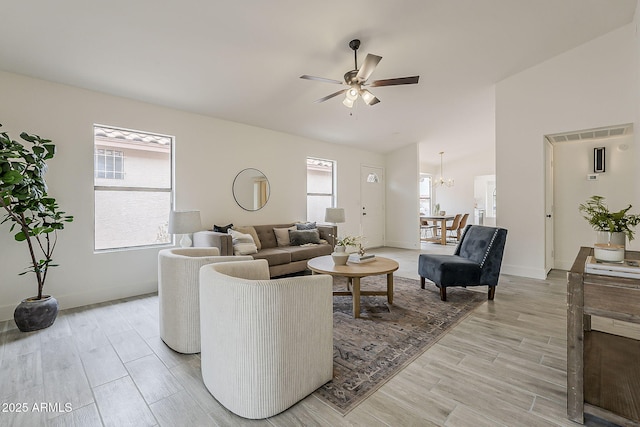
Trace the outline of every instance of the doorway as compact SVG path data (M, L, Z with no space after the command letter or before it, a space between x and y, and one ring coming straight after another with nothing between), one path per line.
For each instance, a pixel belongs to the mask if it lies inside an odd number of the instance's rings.
M384 242L385 236L384 232L385 226L384 220L385 216L384 191L384 169L380 167L361 165L361 173L360 182L361 196L360 235L363 236L363 247L368 248L379 247L384 246Z
M547 272L552 269L570 270L580 246L593 246L595 239L595 232L578 210L578 206L595 194L606 198L605 202L613 211L617 211L632 203L636 207L633 191L628 191L630 183L637 183L637 174L634 156L632 152L634 145L634 132L632 124L619 125L547 135L543 139L545 160L544 211L538 211L544 215L545 239L544 265ZM596 172L594 153L595 148L603 148L606 152L604 172Z

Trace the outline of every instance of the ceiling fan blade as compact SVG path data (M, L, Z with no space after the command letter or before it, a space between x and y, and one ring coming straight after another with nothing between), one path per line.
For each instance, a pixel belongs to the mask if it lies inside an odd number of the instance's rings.
M343 89L341 90L314 101L316 103L320 103L339 95L344 93L349 89Z
M397 78L389 79L377 80L372 82L369 86L372 87L391 86L396 85L417 84L420 76L412 76L410 77Z
M382 57L375 55L371 54L367 54L364 63L357 73L356 77L359 82L365 82L371 75L382 58Z
M369 91L367 89L363 89L359 92L363 100L367 105L371 106L376 104L380 102L380 100L376 97Z
M329 83L338 84L343 84L344 82L332 79L325 78L313 76L305 75L303 75L299 78L304 79L318 81Z

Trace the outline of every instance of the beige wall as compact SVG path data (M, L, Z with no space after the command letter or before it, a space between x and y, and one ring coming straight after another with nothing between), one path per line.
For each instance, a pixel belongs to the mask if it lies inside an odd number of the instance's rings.
M52 196L57 198L61 207L76 218L60 235L55 261L61 265L50 272L45 291L57 297L64 308L150 292L157 290L157 248L93 254L93 124L102 124L175 136L175 184L177 209L201 209L203 225L209 227L215 224L264 224L306 219L306 156L337 160L338 204L346 209L347 224L341 224L341 232L357 234L359 227L359 176L361 163L384 166L383 155L240 124L197 115L8 73L0 72L0 123L15 139L22 130L52 139L58 145L58 154L51 162L47 178ZM17 276L29 262L25 244L14 242L4 224L0 233L0 320L9 319L19 301L36 293L35 279L29 275ZM271 197L266 207L257 212L246 212L236 205L231 190L233 179L239 171L248 167L259 168L270 179Z
M638 91L638 53L634 22L498 83L496 89L496 148L497 224L509 230L502 269L506 273L537 278L545 278L544 150L544 135L636 122L640 97ZM627 192L629 203L639 206L637 177L629 176ZM634 145L628 154L634 158L635 170L640 164L638 150Z

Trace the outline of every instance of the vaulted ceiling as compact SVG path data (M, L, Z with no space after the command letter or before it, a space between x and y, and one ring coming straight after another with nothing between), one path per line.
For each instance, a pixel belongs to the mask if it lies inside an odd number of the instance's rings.
M459 153L492 148L494 143L494 83L632 21L637 0L367 0L308 2L289 0L256 1L169 0L164 2L148 0L87 1L83 0L4 1L0 29L0 68L7 71L325 141L387 152L411 143L421 143L421 153L436 164L439 151L447 151L450 160ZM353 53L347 44L354 38L360 39L359 64L369 52L383 57L370 80L417 75L421 77L418 85L371 88L381 102L371 107L359 101L352 110L343 106L341 96L316 105L315 100L336 91L340 86L298 78L306 74L340 80L353 66Z

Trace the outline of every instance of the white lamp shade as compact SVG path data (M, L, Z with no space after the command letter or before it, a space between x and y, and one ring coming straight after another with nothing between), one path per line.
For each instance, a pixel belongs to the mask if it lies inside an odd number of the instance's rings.
M186 234L201 230L201 224L200 211L171 211L168 226L168 232L171 234Z
M325 215L325 222L332 223L344 223L345 221L345 213L343 208L326 208Z

